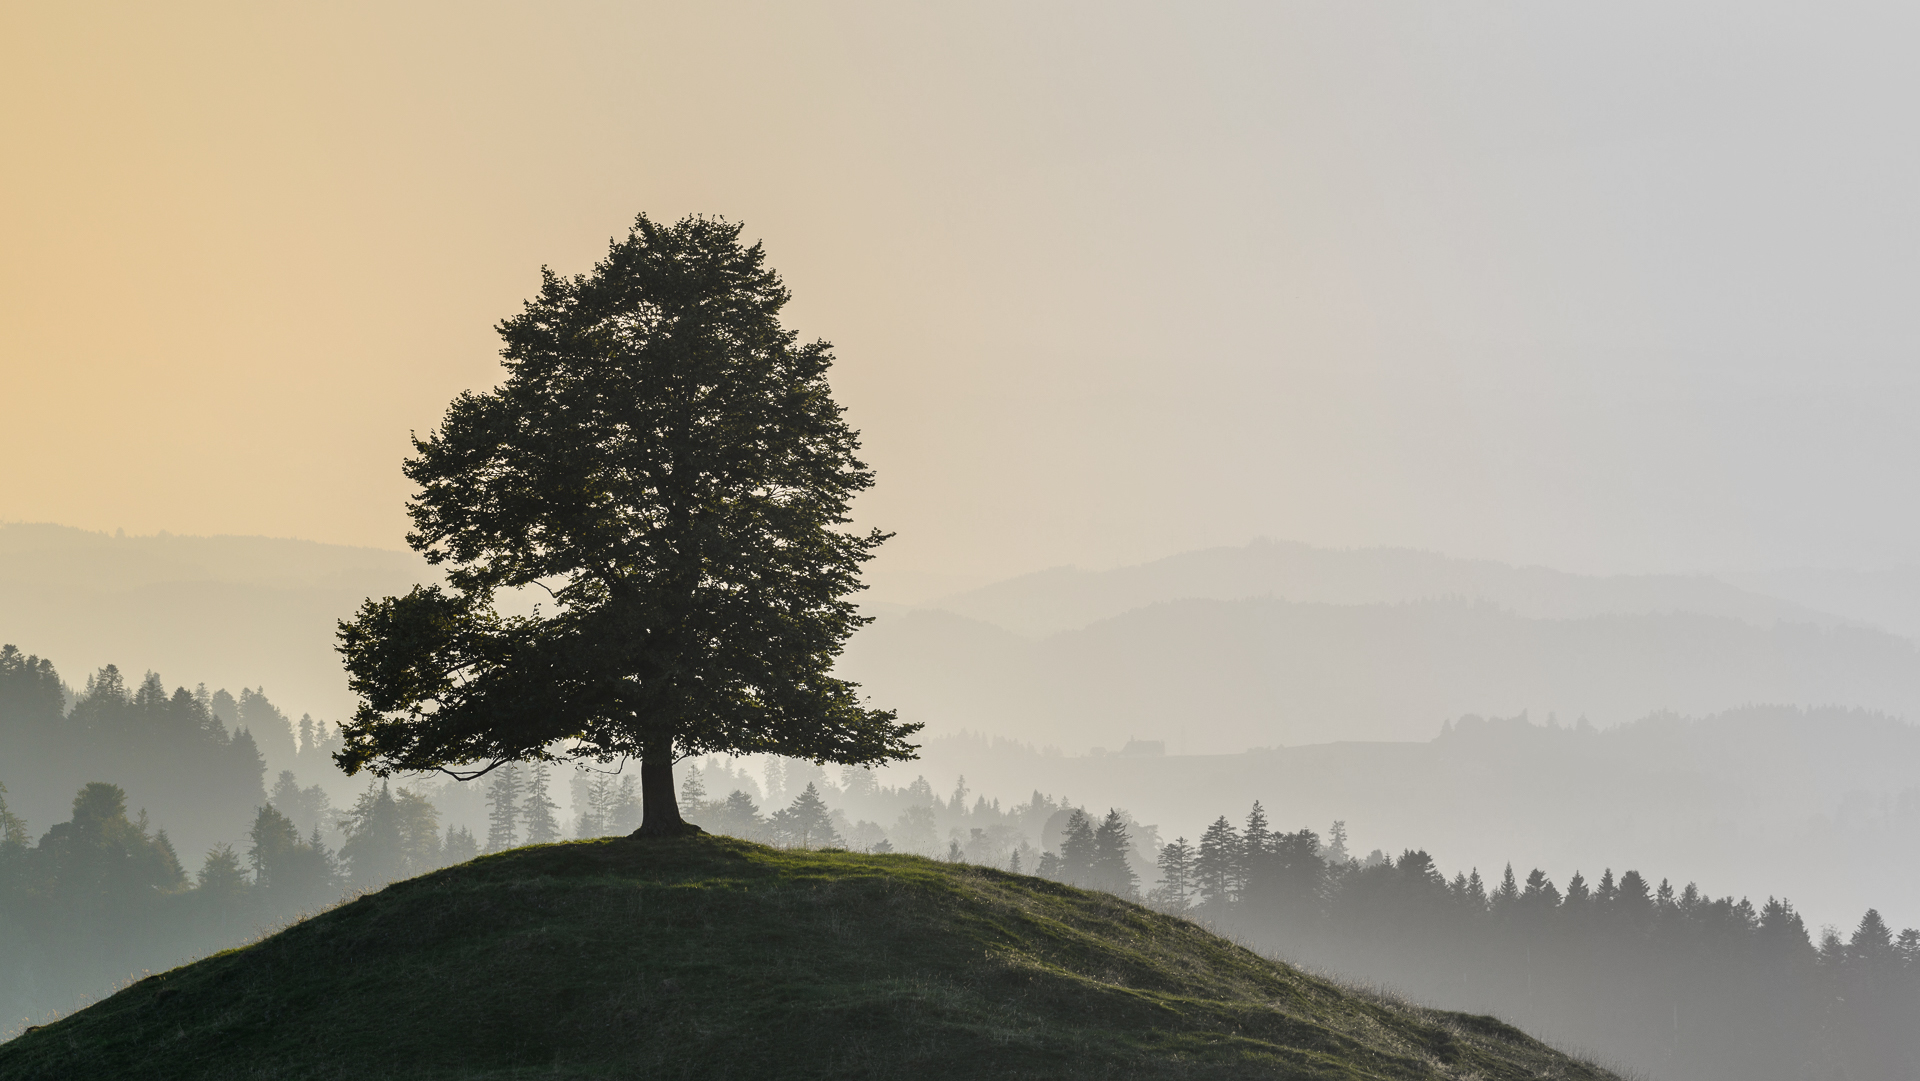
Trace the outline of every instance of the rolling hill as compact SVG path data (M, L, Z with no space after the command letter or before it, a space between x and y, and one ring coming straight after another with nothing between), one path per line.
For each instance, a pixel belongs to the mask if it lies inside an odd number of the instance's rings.
M85 1010L0 1045L0 1075L15 1081L80 1078L327 1078L714 1077L1602 1078L1613 1075L1559 1053L1494 1018L1437 1012L1355 992L1253 954L1190 923L1106 896L993 870L908 857L775 850L714 836L663 841L609 840L518 849L392 886L240 948L143 980Z

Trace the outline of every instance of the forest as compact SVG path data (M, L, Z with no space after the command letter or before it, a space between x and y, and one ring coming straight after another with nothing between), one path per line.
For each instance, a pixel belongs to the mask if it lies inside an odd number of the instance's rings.
M782 847L893 851L1030 873L1121 896L1197 920L1271 955L1435 1005L1494 1013L1566 1046L1651 1075L1713 1078L1902 1077L1920 1057L1920 1041L1904 1021L1920 1010L1920 930L1895 930L1871 909L1851 929L1810 929L1788 899L1714 897L1693 883L1609 868L1556 883L1541 871L1442 870L1427 851L1350 853L1346 828L1276 830L1259 802L1237 823L1221 815L1196 839L1167 839L1120 808L1090 809L1037 791L1011 805L971 789L963 776L944 795L923 777L889 786L873 770L767 757L755 777L744 760L712 755L681 764L680 804L687 819L709 830ZM568 770L565 788L547 763L509 765L477 783L372 781L336 809L316 770L329 737L308 717L291 752L311 773L280 770L273 783L249 729L223 717L283 718L258 692L221 696L164 686L151 674L132 688L110 667L69 693L50 661L0 648L0 787L53 774L13 768L25 763L85 762L93 777L72 792L68 818L41 826L0 802L0 1009L8 1030L72 1010L137 976L230 946L384 884L518 845L631 833L642 817L634 772ZM183 851L177 821L233 839ZM128 804L137 783L167 815Z

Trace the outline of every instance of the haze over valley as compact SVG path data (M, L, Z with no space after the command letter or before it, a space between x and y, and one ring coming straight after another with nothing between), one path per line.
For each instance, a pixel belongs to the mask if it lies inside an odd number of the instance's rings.
M1920 13L1882 0L1493 5L1438 3L489 5L439 1L248 8L190 1L166 8L0 7L0 140L0 653L0 1077L1093 1077L1901 1081L1920 1075L1920 594L1919 151L1905 133L1920 95Z

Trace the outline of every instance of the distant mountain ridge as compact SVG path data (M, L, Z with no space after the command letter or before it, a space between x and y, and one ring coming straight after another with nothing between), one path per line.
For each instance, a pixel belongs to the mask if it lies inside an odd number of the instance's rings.
M1672 612L1728 617L1752 623L1797 622L1831 626L1846 620L1826 612L1702 575L1595 576L1393 548L1327 549L1296 542L1258 539L1242 547L1217 547L1178 554L1142 564L1097 572L1061 567L1036 572L913 606L952 612L1034 638L1082 627L1154 603L1183 600L1236 600L1266 596L1299 603L1366 605L1458 598L1486 602L1524 617L1547 619Z
M1664 710L1700 715L1749 704L1862 707L1901 717L1920 716L1920 654L1908 640L1870 628L1790 622L1767 624L1688 612L1531 619L1488 604L1454 600L1336 606L1259 597L1232 601L1197 599L1159 602L1036 641L952 612L923 610L882 617L852 640L840 666L876 702L928 723L930 734L975 730L1057 745L1077 754L1092 746L1118 747L1130 738L1166 740L1172 753L1228 753L1252 747L1350 740L1428 739L1445 718L1465 714L1585 717L1603 727Z
M335 621L352 613L365 597L400 593L434 574L415 553L261 537L118 536L55 525L0 523L0 641L53 660L68 683L79 686L90 672L106 663L118 664L136 681L143 669L157 670L172 685L265 686L272 699L295 716L307 711L326 720L342 720L352 705L334 646Z

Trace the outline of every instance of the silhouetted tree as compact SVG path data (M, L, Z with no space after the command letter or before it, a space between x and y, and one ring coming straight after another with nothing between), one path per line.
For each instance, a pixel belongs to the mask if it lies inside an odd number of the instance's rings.
M1132 898L1137 895L1138 877L1129 864L1130 838L1125 821L1117 810L1111 809L1093 833L1093 852L1087 882L1093 888L1105 891L1121 897Z
M590 275L566 278L544 271L541 295L500 326L508 377L496 390L461 395L403 468L417 485L409 543L447 571L448 584L368 603L339 632L352 687L361 700L337 760L345 770L445 769L471 778L512 760L554 757L640 760L647 835L683 832L671 772L677 758L711 752L768 753L861 765L911 757L912 725L860 704L855 686L831 674L844 642L865 620L850 600L862 565L886 536L843 532L850 499L873 482L825 379L832 355L824 341L801 346L777 318L790 296L758 247L742 247L737 224L693 218L663 227L642 216ZM552 593L553 613L506 618L491 607L496 589L539 585Z
M479 854L479 846L477 840L466 826L449 826L442 848L442 859L450 865L466 862Z
M793 847L836 846L843 843L832 825L831 814L814 785L810 782L789 807L776 813L770 823L779 842Z
M545 761L536 761L530 768L525 795L521 805L528 844L545 844L560 839L560 825L555 813L557 806L549 794L549 767Z
M514 846L517 841L520 812L521 786L517 767L509 763L490 784L487 796L489 807L489 830L485 852L498 852Z
M1194 850L1182 835L1161 848L1155 860L1162 879L1150 894L1150 901L1174 914L1187 911L1193 892Z
M715 832L750 840L757 840L764 834L765 825L758 808L744 791L736 789L725 800L720 803L713 816Z
M1075 809L1070 812L1063 832L1059 855L1058 875L1064 881L1077 885L1088 885L1091 881L1097 852L1093 825L1083 809Z
M1237 888L1240 842L1237 832L1223 814L1202 835L1195 862L1195 883L1205 905L1221 905L1231 901Z

